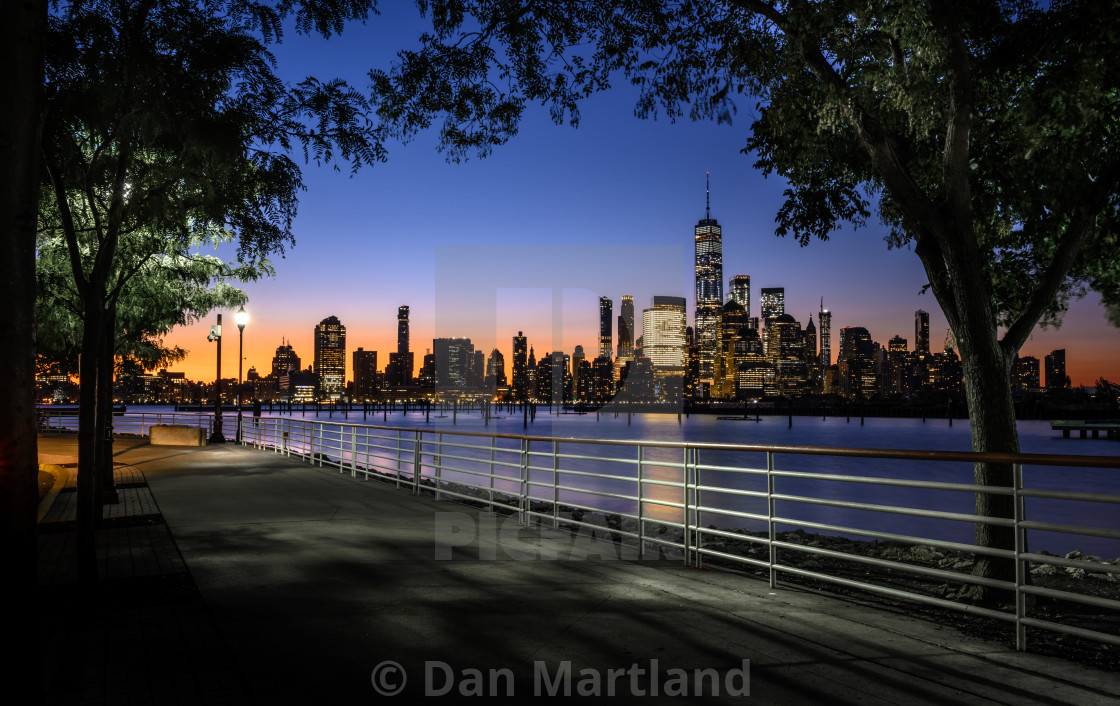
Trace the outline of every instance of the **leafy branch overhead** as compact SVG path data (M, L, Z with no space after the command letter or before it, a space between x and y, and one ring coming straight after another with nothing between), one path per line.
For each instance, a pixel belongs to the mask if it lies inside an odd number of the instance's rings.
M417 3L432 23L416 50L402 51L392 68L371 71L373 100L386 127L403 140L438 123L442 145L451 160L486 154L515 135L527 105L546 106L555 122L579 124L579 101L621 79L639 87L636 115L731 121L738 101L754 108L744 150L755 155L757 168L787 180L786 200L776 211L776 232L803 243L826 238L846 223L864 225L875 207L889 229L888 244L914 248L926 265L932 287L954 328L964 326L952 282L963 278L955 263L974 260L999 326L1010 328L1005 348L1012 356L1038 321L1057 323L1071 298L1095 288L1112 308L1120 304L1114 262L1116 250L1104 247L1117 226L1118 167L1116 133L1120 104L1114 23L1120 7L1116 0L965 2L769 2L762 0L660 3L634 0L531 4L432 0Z

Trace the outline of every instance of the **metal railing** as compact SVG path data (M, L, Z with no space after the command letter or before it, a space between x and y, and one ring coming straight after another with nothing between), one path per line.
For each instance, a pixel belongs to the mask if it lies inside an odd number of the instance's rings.
M186 425L206 428L208 434L212 432L214 417L211 413L155 412L114 412L112 418L113 433L147 436L151 425ZM77 433L79 420L77 408L37 408L38 428L41 434L54 434ZM222 414L224 429L232 431L236 425L236 415Z
M782 576L818 581L1014 623L1017 649L1024 650L1029 627L1120 645L1120 635L1100 630L1092 621L1080 626L1032 615L1032 602L1065 601L1104 611L1120 610L1120 564L1074 554L1065 557L1028 549L1032 542L1076 535L1114 542L1120 557L1120 494L1071 488L1095 472L1105 488L1120 487L1113 474L1120 468L1120 457L1005 454L564 438L404 428L275 417L245 418L243 443L360 477L387 481L412 491L474 503L515 516L521 524L537 523L605 536L640 559L666 557L694 566L717 562L759 572L774 586ZM1011 597L1006 610L953 600L951 593L977 586ZM976 462L1007 464L1013 469L1010 485L977 485L972 479ZM976 526L1008 529L1014 538L1010 549L976 545L972 532ZM977 514L974 503L977 496L1011 497L1011 518ZM1041 585L1047 575L1080 572L1093 592ZM1002 579L968 572L975 562L986 560L1014 566ZM1095 506L1102 523L1084 524Z

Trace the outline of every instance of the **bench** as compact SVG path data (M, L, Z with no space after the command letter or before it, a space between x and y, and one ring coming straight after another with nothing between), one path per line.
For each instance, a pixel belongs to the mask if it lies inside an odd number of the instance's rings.
M149 428L149 440L151 445L182 446L207 446L206 430L204 428L185 425L154 425Z

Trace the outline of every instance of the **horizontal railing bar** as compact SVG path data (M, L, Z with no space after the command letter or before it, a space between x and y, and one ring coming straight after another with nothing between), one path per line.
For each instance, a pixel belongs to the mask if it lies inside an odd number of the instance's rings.
M636 459L631 459L612 457L603 457L568 454L558 454L557 457L561 459L584 460L606 463L614 463L628 465L636 465L640 462ZM546 454L551 458L553 454Z
M949 571L942 569L877 558L842 552L821 547L814 547L776 540L772 546L826 556L838 559L877 566L881 568L896 569L925 575L940 579L970 583L1011 591L1015 589L1015 583Z
M835 532L839 534L878 538L905 544L930 546L948 548L963 552L981 554L1010 559L1017 558L1014 551L919 537L872 530L860 529L805 520L797 520L775 516L773 520L775 524L790 525Z
M776 477L843 482L917 488L922 489L957 491L972 493L980 493L1006 495L1014 495L1014 489L1006 486L995 486L945 482L925 481L919 481L906 479L880 478L864 476L847 476L839 474L829 474L775 470L771 473Z
M1091 640L1109 643L1115 645L1120 645L1120 636L1056 623L1035 618L1024 617L1019 620L1023 625L1045 629Z
M698 547L693 550L702 556L714 556L754 566L765 569L768 569L770 565L768 561L737 555L731 554L708 548Z
M1116 530L1050 523L1037 521L1028 521L1024 520L1019 523L1020 528L1027 529L1099 537L1113 539L1120 539L1120 530Z
M557 473L561 475L590 477L628 482L637 484L638 480L637 476L622 476L611 474L603 474L587 471L559 468L551 468L550 471Z
M1112 599L1069 591L1052 589L1031 584L1024 584L1019 588L1025 593L1080 603L1110 610L1120 609L1120 600Z
M1120 503L1120 495L1101 494L1079 491L1059 491L1043 489L1026 488L1019 491L1022 496L1054 499L1109 503L1113 504Z
M896 598L906 599L938 606L954 610L1010 622L1016 620L1014 615L973 605L955 602L943 599L906 592L901 590L828 575L782 565L774 565L775 569L784 573L790 573L845 586L884 594Z
M734 496L755 497L766 498L770 495L765 491L759 491L729 488L723 488L718 486L702 485L694 485L693 487L698 491L716 494Z
M1089 572L1098 571L1096 572L1120 573L1120 565L1113 564L1082 559L1070 559L1046 554L1022 553L1021 558L1038 563L1053 565L1057 565L1083 569Z
M787 501L852 509L931 518L978 523L983 523L995 526L1014 526L1014 520L1004 518L911 508L899 506L892 506L817 498L780 494L772 494L775 500Z

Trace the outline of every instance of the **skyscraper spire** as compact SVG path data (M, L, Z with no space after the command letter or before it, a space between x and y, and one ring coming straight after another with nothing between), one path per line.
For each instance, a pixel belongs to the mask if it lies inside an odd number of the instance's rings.
M710 172L706 172L706 213L705 218L710 220Z

